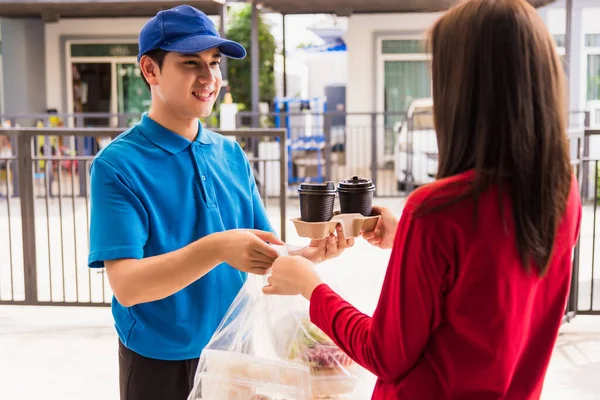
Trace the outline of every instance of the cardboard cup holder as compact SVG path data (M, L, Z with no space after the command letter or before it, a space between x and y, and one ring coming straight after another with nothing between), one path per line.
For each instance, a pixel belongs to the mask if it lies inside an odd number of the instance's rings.
M291 219L294 224L298 234L301 237L306 237L315 240L319 240L325 238L335 231L338 224L342 225L344 234L346 238L353 238L358 237L361 231L371 231L376 227L379 215L366 217L359 213L351 214L342 214L337 210L331 220L324 222L305 222L298 218Z

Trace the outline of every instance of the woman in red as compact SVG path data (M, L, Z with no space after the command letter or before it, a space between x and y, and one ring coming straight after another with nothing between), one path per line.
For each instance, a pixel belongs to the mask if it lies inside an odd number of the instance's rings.
M310 319L335 341L347 354L378 377L372 399L519 399L538 399L565 308L570 283L573 249L578 235L581 210L577 184L569 160L569 146L565 131L566 108L562 65L546 27L534 9L523 0L469 0L454 7L440 18L430 32L434 113L439 152L438 180L415 191L408 199L399 223L387 209L379 209L382 217L375 231L362 234L373 244L392 251L378 306L372 317L364 315L320 281L309 261L299 257L279 257L274 265L265 294L301 294L310 300Z

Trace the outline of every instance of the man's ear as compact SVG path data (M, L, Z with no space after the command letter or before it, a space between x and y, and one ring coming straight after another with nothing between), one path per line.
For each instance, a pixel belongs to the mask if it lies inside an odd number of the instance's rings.
M140 60L140 69L146 80L151 86L158 84L158 77L160 74L160 70L156 62L146 55L144 55Z

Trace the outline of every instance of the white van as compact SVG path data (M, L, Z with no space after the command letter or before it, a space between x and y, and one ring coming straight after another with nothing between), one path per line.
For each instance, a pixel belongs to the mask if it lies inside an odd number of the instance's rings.
M438 164L438 155L437 140L433 120L433 103L431 98L413 100L408 108L406 119L396 125L395 130L398 135L394 150L395 174L398 184L398 190L403 191L409 190L435 180Z

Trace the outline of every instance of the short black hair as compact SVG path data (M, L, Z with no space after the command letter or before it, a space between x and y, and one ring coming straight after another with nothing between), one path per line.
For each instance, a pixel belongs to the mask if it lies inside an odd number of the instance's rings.
M150 58L158 65L159 69L160 70L161 70L164 62L165 56L169 52L161 49L156 49L148 52L144 54ZM150 85L142 73L141 75L145 85L150 91Z

